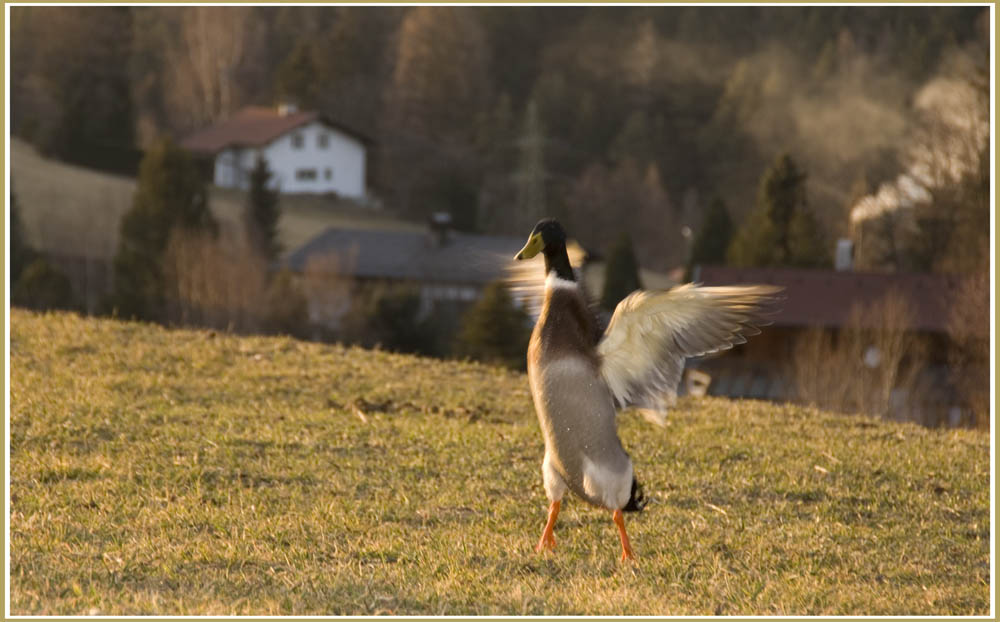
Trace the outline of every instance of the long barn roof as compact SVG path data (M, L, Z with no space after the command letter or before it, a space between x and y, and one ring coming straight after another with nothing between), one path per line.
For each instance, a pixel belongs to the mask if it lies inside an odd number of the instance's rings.
M694 277L705 285L771 284L785 287L780 310L772 319L775 326L821 327L838 328L846 326L852 308L856 305L869 306L880 301L891 291L897 292L906 302L913 316L913 326L916 330L941 333L947 332L949 317L953 305L962 303L958 298L961 279L951 275L914 273L884 273L783 268L739 268L723 266L701 266Z
M436 235L428 231L401 231L330 228L288 256L287 263L295 272L304 272L312 261L317 269L333 272L346 277L366 279L387 279L443 283L482 285L503 277L505 268L523 244L523 240L519 238L472 234L453 231L448 232L443 244Z

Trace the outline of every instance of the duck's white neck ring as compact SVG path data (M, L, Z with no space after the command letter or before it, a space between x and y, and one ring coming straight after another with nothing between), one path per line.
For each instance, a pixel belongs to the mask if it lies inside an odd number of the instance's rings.
M574 281L561 278L557 275L556 271L553 270L548 273L545 283L547 289L571 289L575 290L578 288L578 284Z

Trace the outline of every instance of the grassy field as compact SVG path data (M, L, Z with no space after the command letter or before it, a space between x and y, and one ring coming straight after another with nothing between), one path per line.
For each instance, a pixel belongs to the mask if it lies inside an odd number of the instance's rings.
M274 338L253 338L13 310L11 316L11 607L19 614L989 614L989 438L971 431L939 431L752 401L683 400L663 430L628 412L621 418L621 433L652 502L643 513L626 518L639 563L621 565L616 532L608 514L568 498L556 528L555 554L533 553L547 511L539 469L543 450L524 375L486 366L424 359Z

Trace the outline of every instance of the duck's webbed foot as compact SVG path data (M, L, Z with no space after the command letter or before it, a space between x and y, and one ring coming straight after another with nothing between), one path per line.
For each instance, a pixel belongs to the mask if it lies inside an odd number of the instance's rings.
M555 538L553 533L554 525L558 515L560 507L560 501L553 501L550 505L549 510L548 519L540 539L535 549L539 553L548 550L554 550L556 546Z

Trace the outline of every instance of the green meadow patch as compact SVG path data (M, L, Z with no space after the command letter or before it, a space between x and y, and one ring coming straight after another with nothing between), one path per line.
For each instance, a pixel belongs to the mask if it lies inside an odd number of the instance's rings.
M275 338L253 337L11 310L10 600L12 614L614 614L647 615L706 614L989 614L989 437L969 430L940 431L763 402L683 399L663 429L627 412L620 420L621 434L651 501L644 513L625 516L638 564L620 564L617 533L608 514L569 497L557 522L555 554L537 555L532 551L547 516L539 466L543 452L525 376L497 368Z

